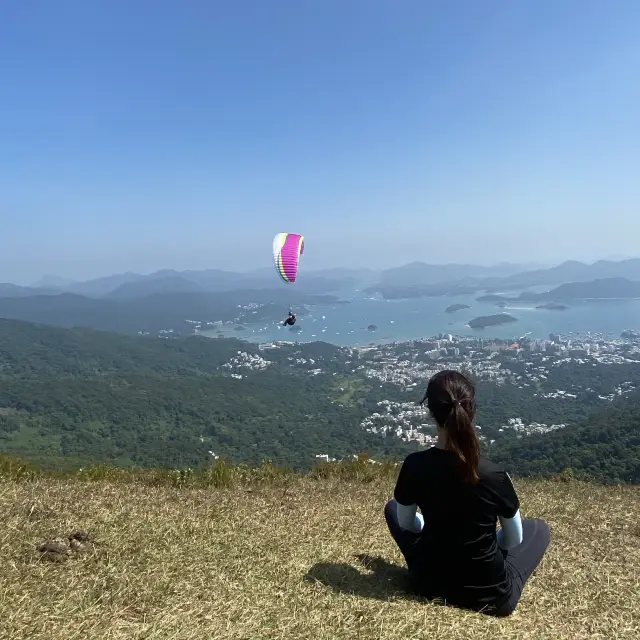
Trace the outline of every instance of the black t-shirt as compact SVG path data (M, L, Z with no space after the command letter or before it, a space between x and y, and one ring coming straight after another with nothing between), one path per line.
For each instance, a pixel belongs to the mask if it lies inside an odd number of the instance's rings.
M511 586L509 568L504 559L504 554L497 545L496 530L498 516L511 519L519 509L519 500L508 474L502 469L485 458L480 458L479 471L480 481L474 484L465 484L460 477L456 453L434 447L426 450L410 454L403 463L393 496L402 505L418 504L426 522L415 547L415 555L409 567L415 583L426 596L444 598L453 604L476 608L491 605L498 606L509 598Z

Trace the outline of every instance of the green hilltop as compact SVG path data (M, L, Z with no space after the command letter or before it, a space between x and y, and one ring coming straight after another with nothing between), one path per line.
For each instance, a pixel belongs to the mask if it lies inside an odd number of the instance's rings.
M16 464L0 463L0 585L0 637L57 640L79 637L112 639L181 638L305 639L336 638L367 640L380 638L517 639L637 638L640 631L640 595L635 568L640 566L640 490L635 486L599 486L565 477L552 480L515 479L525 516L545 518L552 530L552 543L542 564L531 579L513 617L496 619L407 596L403 561L385 526L382 510L393 489L396 468L360 460L351 463L323 465L311 474L292 474L271 466L231 469L218 461L209 471L196 474L99 468L58 477L31 473Z

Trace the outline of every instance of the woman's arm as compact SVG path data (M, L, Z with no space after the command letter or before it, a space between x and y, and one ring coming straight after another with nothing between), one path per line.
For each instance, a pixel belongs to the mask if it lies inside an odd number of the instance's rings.
M416 453L412 453L407 456L400 470L394 491L394 500L396 504L396 518L401 529L417 533L421 532L423 525L423 520L421 515L417 513L417 508L415 492L416 483L413 471L415 466Z
M513 517L514 518L504 518L499 515L499 520L502 528L497 532L497 541L500 548L507 550L519 545L523 540L523 534L521 518L519 508Z

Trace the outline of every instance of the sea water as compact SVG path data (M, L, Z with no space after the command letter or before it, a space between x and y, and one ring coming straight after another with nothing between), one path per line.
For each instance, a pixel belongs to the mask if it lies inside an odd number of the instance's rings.
M516 339L526 334L532 339L547 339L552 332L561 334L595 332L616 336L627 329L640 328L640 300L593 300L567 303L567 310L548 310L535 308L539 303L510 303L504 308L499 308L492 302L477 302L478 295L430 297L399 300L375 299L355 292L344 303L312 306L306 314L300 314L294 331L278 322L244 323L245 331L235 332L231 326L222 334L261 343L279 340L292 340L301 342L324 341L343 346L359 346L432 337L442 333L447 334L509 339ZM470 329L467 324L474 317L505 313L516 318L517 322L481 329ZM466 304L470 308L446 314L445 308L455 304ZM376 331L368 331L368 325L377 325ZM218 330L206 333L213 336L218 335Z

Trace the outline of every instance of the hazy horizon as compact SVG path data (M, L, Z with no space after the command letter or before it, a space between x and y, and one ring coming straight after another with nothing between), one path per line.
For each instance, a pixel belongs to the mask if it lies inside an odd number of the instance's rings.
M305 270L336 267L383 269L417 261L435 264L559 263L570 258L590 262L606 257L634 255L640 227L640 182L635 174L640 163L640 42L637 38L640 4L627 0L605 3L594 0L528 0L518 3L456 1L447 3L338 0L304 4L288 0L242 5L157 0L152 9L136 0L71 1L64 3L12 3L2 9L0 24L0 76L4 87L0 110L0 281L32 284L47 274L78 281L124 272L150 273L160 269L249 271L270 266L271 238L281 230L306 234Z
M25 282L12 282L24 286L33 286L47 279L58 279L75 283L114 276L123 275L128 273L145 276L164 271L183 273L192 270L188 269L175 269L171 267L159 267L161 268L143 271L123 270L99 274L85 278L73 279L54 273L43 274L38 279ZM482 267L497 267L505 265L521 266L525 269L544 268L555 265L539 263L525 263L489 262L485 264L479 263L431 263L423 261L412 261L410 262L400 262L387 268L397 268L418 262L438 266L467 264ZM372 273L378 273L387 269L380 269L373 266L349 267L338 265L309 269L305 268L303 275L319 273L333 270L356 271L368 271ZM274 271L273 264L256 268L244 269L225 269L218 267L204 267L200 270L213 270L228 271L233 273L254 274ZM6 280L0 278L0 282L11 282Z
M545 263L539 262L514 262L498 261L482 263L444 262L439 263L420 260L408 262L402 262L384 269L380 269L373 266L353 267L347 267L336 265L329 267L305 269L302 276L331 271L367 271L373 274L380 273L389 269L398 268L418 263L434 266L459 266L463 265L490 268L497 268L501 266L521 267L523 271L550 268L571 260L567 259L562 261ZM44 280L61 280L71 284L128 274L147 276L163 271L183 273L193 270L187 269L176 269L169 267L160 267L162 268L143 271L129 271L125 270L103 273L88 277L81 277L76 279L64 277L54 273L44 274L35 280L11 283L27 287L42 286ZM210 270L228 271L232 273L251 274L267 273L273 271L273 265L249 269L227 270L216 267L205 267L201 271ZM635 256L626 256L610 255L591 260L583 261L586 265L601 261L619 262L627 260L640 259ZM0 278L0 282L12 282Z

